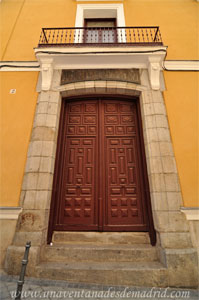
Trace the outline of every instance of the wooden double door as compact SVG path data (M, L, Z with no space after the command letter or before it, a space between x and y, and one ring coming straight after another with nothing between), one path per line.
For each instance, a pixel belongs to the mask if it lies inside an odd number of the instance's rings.
M143 162L143 150L140 131L137 102L130 100L106 98L88 98L86 99L64 100L62 106L59 137L58 138L58 147L53 192L53 200L51 208L51 230L88 231L150 231L151 225L151 210L147 194L147 185Z

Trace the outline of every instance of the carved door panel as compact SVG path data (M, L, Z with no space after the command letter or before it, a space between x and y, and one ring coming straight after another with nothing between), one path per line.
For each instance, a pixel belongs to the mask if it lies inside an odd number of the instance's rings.
M104 230L115 230L120 231L135 230L146 230L146 219L144 213L143 201L141 193L141 187L142 187L139 168L140 164L139 157L139 153L137 119L137 113L135 103L127 101L115 101L105 100L103 103L103 110L104 116L103 120L104 132L104 149L105 165L104 169L105 179L105 207Z
M93 99L80 101L72 100L65 102L62 109L61 128L59 136L57 157L56 160L56 168L53 191L54 191L54 203L51 207L51 221L53 230L59 230L130 231L145 231L149 229L148 223L147 210L145 206L144 191L144 184L141 163L140 146L136 103L130 101L93 98Z
M97 191L96 184L97 170L98 136L98 105L97 101L77 102L78 101L72 102L73 101L67 103L65 111L64 137L65 141L63 153L63 177L60 194L60 204L58 216L57 229L60 228L70 230L74 229L93 230L98 228L98 214Z

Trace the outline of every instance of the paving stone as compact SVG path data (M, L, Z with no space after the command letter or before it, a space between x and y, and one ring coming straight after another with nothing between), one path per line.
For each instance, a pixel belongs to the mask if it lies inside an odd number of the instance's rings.
M154 300L159 299L177 299L182 300L186 299L193 300L197 300L199 295L197 290L192 289L174 289L168 288L166 289L145 287L137 288L139 287L116 286L99 285L95 284L71 283L63 281L55 280L50 280L31 278L25 277L25 283L23 287L23 291L38 292L38 297L32 297L33 294L29 296L27 295L24 299L28 300L37 299L43 300L50 299L57 299L61 300L72 299L93 299L97 300L118 299L141 299L143 300L150 299ZM11 276L6 275L0 276L1 282L1 290L0 299L5 300L9 300L13 299L9 293L12 291L16 291L18 276ZM120 293L121 298L117 296L113 297L108 296L109 289L117 295L119 295L115 293ZM124 291L128 292L137 296L128 298L128 297L124 295ZM94 293L97 297L81 297L83 291L85 296ZM179 296L181 292L187 292L188 294L187 298ZM45 291L53 291L56 293L49 295L45 295ZM177 292L176 297L170 297L171 292ZM61 295L61 292L65 292L65 297ZM166 297L161 296L166 292ZM76 298L72 293L76 292ZM154 297L154 292L156 292L156 296ZM151 291L151 297L149 297L150 293Z

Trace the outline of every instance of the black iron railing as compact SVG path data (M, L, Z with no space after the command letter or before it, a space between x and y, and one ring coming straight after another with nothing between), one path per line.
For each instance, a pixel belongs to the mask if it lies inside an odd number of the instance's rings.
M95 44L103 46L104 45L116 45L114 46L123 45L163 45L159 27L154 26L152 27L91 27L84 27L62 28L42 28L42 30L38 46L40 47L45 46L68 46L72 45L74 46L89 45L93 45Z

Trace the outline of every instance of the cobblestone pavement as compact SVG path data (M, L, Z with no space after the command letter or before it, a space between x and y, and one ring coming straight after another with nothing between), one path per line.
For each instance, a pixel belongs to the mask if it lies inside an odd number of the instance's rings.
M61 300L72 299L70 300L79 299L94 299L98 300L111 299L153 299L151 300L160 299L165 299L170 300L177 299L181 300L188 299L194 300L199 299L199 294L197 290L186 289L156 288L144 288L120 286L108 286L88 284L72 283L62 281L42 279L30 278L26 277L22 292L21 299L28 299L26 300L35 299L45 300L48 299L57 299ZM15 299L16 293L17 283L18 277L14 276L9 276L4 273L1 273L0 276L1 283L0 288L0 299L5 300Z

